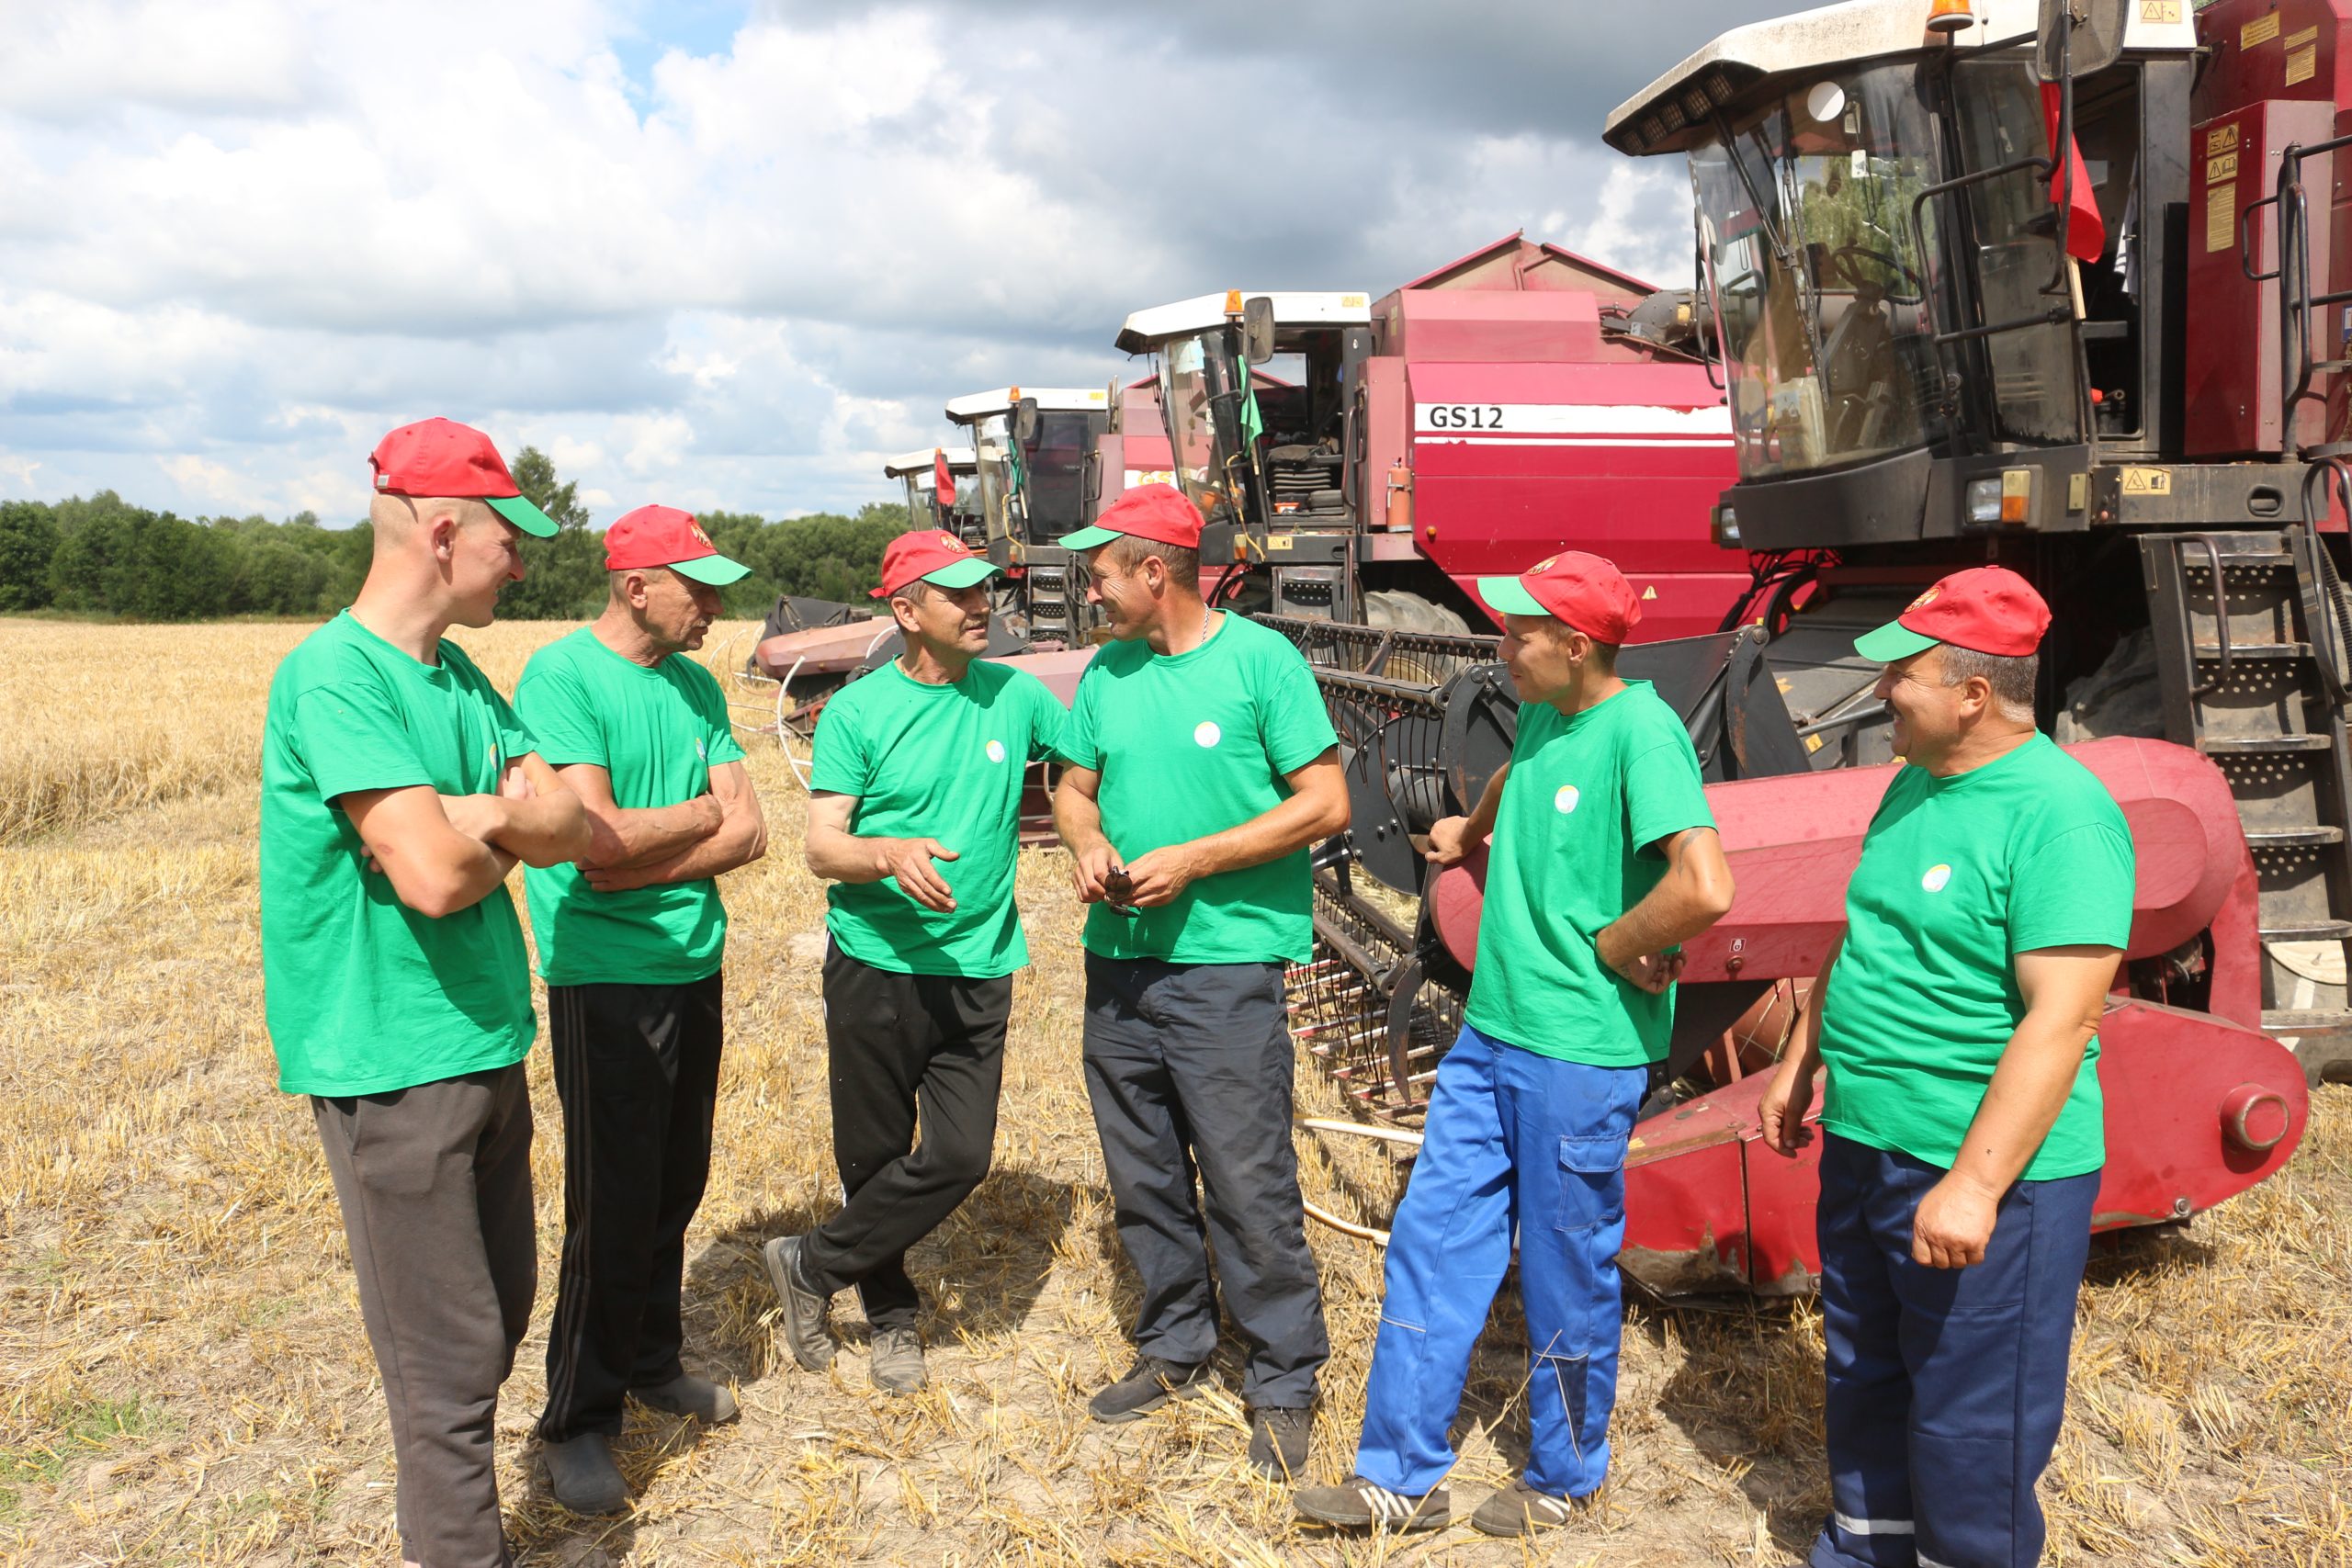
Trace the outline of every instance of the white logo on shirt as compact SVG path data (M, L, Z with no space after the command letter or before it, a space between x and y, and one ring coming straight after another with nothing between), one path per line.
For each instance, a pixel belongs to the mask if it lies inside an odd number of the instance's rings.
M989 760L994 763L1001 763L1006 758L1006 749L1000 739L991 739L987 742L985 749Z
M1944 889L1951 878L1952 869L1949 864L1939 863L1928 870L1921 879L1921 888L1929 893L1937 893Z
M1578 804L1581 795L1576 786L1565 784L1555 792L1554 802L1555 809L1562 814L1574 813Z
M695 744L698 759L707 761L707 750L705 741L700 738L695 738Z
M1212 749L1217 746L1221 739L1221 730L1215 722L1204 720L1193 730L1193 739L1200 747Z

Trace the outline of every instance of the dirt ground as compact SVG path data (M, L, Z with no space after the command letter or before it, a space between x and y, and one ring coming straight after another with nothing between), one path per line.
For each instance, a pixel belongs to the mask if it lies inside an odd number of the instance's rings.
M1583 1520L1526 1551L1455 1529L1403 1544L1340 1539L1294 1521L1285 1493L1248 1472L1236 1357L1220 1353L1221 1393L1122 1428L1090 1424L1085 1395L1125 1367L1132 1283L1115 1240L1079 1073L1078 913L1057 851L1024 853L1019 887L1037 963L1018 983L994 1174L912 1263L930 1301L931 1388L909 1399L873 1391L854 1302L835 1306L847 1349L829 1376L800 1372L784 1351L756 1248L834 1205L817 987L823 897L797 859L802 806L785 759L765 744L752 757L776 852L729 880L729 1047L712 1187L690 1245L688 1363L736 1384L744 1417L714 1432L638 1409L620 1450L638 1503L619 1520L574 1518L548 1497L532 1449L560 1230L560 1127L542 1049L534 1058L541 1287L538 1318L500 1406L500 1464L511 1532L526 1563L1789 1563L1823 1513L1817 1321L1804 1305L1707 1314L1628 1305L1613 1482ZM252 779L249 760L269 666L302 628L250 626L175 632L0 623L0 697L18 716L0 754L0 794L63 803L0 842L0 1562L392 1564L390 1447L326 1173L304 1103L277 1094L260 1004ZM2188 1225L2100 1244L2083 1300L2067 1427L2045 1485L2054 1564L2352 1564L2352 1089L2319 1092L2310 1137L2284 1176ZM1377 1249L1315 1227L1335 1350L1311 1462L1318 1481L1347 1472L1379 1298ZM1461 1411L1458 1512L1509 1478L1525 1437L1517 1397L1526 1346L1506 1289ZM1355 1146L1333 1155L1303 1138L1309 1198L1378 1222L1384 1176ZM465 637L498 680L564 627L523 625ZM1303 1067L1301 1110L1332 1111L1330 1091ZM77 680L107 700L67 705Z

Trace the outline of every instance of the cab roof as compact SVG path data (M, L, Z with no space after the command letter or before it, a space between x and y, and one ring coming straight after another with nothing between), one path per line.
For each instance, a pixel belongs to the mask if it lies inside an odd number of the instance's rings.
M947 446L922 449L903 454L885 462L885 474L892 478L901 478L910 473L931 470L939 453L944 452L951 470L978 468L976 456L971 446Z
M1131 355L1149 351L1163 342L1221 325L1229 319L1227 306L1237 293L1242 299L1262 297L1272 299L1278 326L1370 325L1371 296L1363 292L1267 291L1241 290L1208 294L1134 312L1126 320L1116 339L1116 346Z
M1088 389L1049 388L1013 386L952 398L945 405L945 415L951 422L964 423L1011 411L1017 400L1034 399L1041 411L1087 412L1108 410L1107 385Z

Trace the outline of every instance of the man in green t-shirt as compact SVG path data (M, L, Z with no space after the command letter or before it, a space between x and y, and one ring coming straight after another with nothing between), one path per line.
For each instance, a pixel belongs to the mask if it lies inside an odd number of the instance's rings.
M824 705L815 738L806 857L811 871L828 880L830 942L822 975L835 1158L846 1198L842 1209L807 1235L772 1238L763 1252L795 1360L812 1371L830 1366L836 1349L826 1325L831 1295L856 1285L872 1331L870 1377L885 1392L911 1393L925 1382L917 1291L905 1270L906 1251L944 1222L987 1175L991 1155L1014 973L1029 962L1013 894L1021 800L1028 766L1057 753L1066 716L1062 705L1035 675L982 659L990 637L989 579L999 570L943 530L914 530L893 540L883 557L881 589L903 641L899 656L842 688Z
M1809 1558L1817 1568L1882 1568L1916 1562L2030 1565L2039 1561L2045 1531L2034 1489L2061 1427L2072 1330L2104 1153L2096 1032L2132 922L2134 849L2120 807L2097 779L2035 728L2038 647L2051 615L2040 595L2014 571L1984 566L1944 577L1894 622L1857 639L1857 651L1887 666L1877 685L1904 763L1888 784L1847 890L1848 930L1825 963L1804 1025L1758 1107L1764 1143L1788 1156L1804 1142L1816 1068L1827 1066L1817 1213L1832 1508Z
M622 1428L625 1394L656 1409L719 1423L737 1414L729 1390L686 1371L681 1361L684 1238L707 1184L721 1055L725 910L714 878L764 854L765 827L717 680L691 657L722 610L718 590L749 570L719 554L693 515L655 504L619 517L604 536L609 601L596 621L535 652L517 684L516 705L546 758L586 807L594 840L581 859L526 874L540 973L548 986L551 1052L565 1134L565 1235L548 1349L548 1400L537 1427L552 1492L575 1513L617 1512L629 1497L608 1445Z
M436 418L392 431L375 450L370 570L352 606L299 644L274 673L266 717L260 817L260 908L267 1023L284 1091L309 1095L346 1228L363 1317L388 1397L397 1471L396 1519L403 1560L434 1567L506 1563L493 1468L495 1398L528 1323L536 1278L528 1098L522 1061L536 1032L525 946L504 879L515 863L548 866L585 852L590 833L580 803L539 756L530 732L445 630L490 624L500 590L523 576L519 536L552 536L556 525L522 494L486 435Z
M1204 1235L1213 1244L1224 1301L1250 1349L1240 1393L1252 1416L1251 1464L1272 1479L1303 1472L1319 1371L1329 1353L1315 1264L1306 1241L1291 1126L1295 1054L1283 1002L1284 968L1312 953L1310 844L1346 829L1350 812L1333 731L1306 661L1285 638L1238 615L1209 610L1199 591L1201 513L1170 485L1128 490L1093 525L1061 541L1087 557L1090 601L1102 605L1112 636L1080 677L1055 808L1080 897L1088 903L1084 1066L1121 1239L1141 1278L1135 1365L1090 1402L1096 1419L1123 1422L1204 1387L1219 1323Z
M1435 1529L1450 1519L1444 1480L1455 1461L1448 1438L1475 1343L1519 1237L1519 1280L1532 1350L1526 1472L1473 1513L1479 1530L1510 1537L1560 1524L1605 1480L1622 1324L1617 1254L1623 1241L1623 1161L1651 1066L1667 1056L1680 945L1728 910L1733 889L1685 725L1648 684L1616 675L1617 651L1641 616L1635 592L1609 560L1564 551L1519 576L1480 579L1480 593L1507 621L1501 653L1521 700L1512 757L1486 785L1471 815L1432 824L1429 858L1450 866L1492 832L1473 984L1460 1036L1440 1063L1415 1166L1386 1249L1384 1300L1352 1479L1298 1495L1303 1515L1339 1526Z

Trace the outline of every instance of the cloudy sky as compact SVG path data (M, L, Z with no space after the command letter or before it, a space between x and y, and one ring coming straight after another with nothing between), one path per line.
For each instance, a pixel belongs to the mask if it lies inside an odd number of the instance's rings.
M1597 141L1606 109L1726 25L1795 7L1760 0L1458 0L1449 6L1374 0L862 4L855 0L0 0L0 501L107 489L187 514L315 512L339 525L365 509L366 452L391 423L443 412L549 451L604 521L643 501L790 513L888 498L881 457L940 439L945 398L1001 383L1096 385L1126 364L1110 342L1129 310L1226 287L1385 289L1516 228L1660 280L1688 270L1687 186L1679 161L1626 162Z

